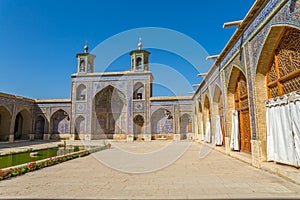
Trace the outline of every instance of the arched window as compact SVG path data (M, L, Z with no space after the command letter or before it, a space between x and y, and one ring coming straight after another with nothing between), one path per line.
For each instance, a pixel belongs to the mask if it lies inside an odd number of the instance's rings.
M86 98L86 86L82 84L77 87L76 96L76 100L85 100Z
M85 60L83 59L80 60L79 72L84 72L85 70Z
M136 69L138 70L142 70L142 58L140 57L139 56L136 60Z
M274 57L272 62L266 79L267 83L268 98L272 98L293 92L300 89L300 31L296 29L292 28L287 28L283 35L278 46L275 50Z
M134 85L133 99L143 99L144 87L145 86L141 83L139 82Z

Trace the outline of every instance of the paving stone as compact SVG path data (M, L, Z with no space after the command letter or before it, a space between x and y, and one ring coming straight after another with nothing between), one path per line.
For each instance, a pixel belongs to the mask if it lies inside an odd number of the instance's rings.
M206 158L199 158L199 154L200 144L193 143L187 151L179 159L167 166L150 173L124 173L105 165L96 158L103 153L109 158L118 163L118 156L114 156L115 152L109 149L102 152L98 152L92 155L66 162L23 175L12 179L0 181L0 198L66 198L83 199L81 198L98 199L114 199L118 198L135 199L184 199L188 198L195 199L214 199L219 198L223 199L238 198L300 198L300 185L295 184L275 175L256 168L252 167L247 164L215 151L210 152ZM151 142L147 143L143 142L123 143L118 142L118 145L125 149L130 149L132 153L149 152L153 149L163 149L164 142ZM126 163L126 158L122 158L121 163ZM157 159L151 162L159 162ZM112 142L113 147L116 143ZM23 187L15 187L19 185Z

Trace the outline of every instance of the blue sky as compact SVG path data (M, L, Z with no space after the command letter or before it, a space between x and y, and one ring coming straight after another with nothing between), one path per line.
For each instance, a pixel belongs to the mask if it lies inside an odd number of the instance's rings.
M76 72L76 53L82 52L85 41L88 40L90 50L94 49L97 45L120 33L129 30L146 27L157 27L172 30L184 34L198 43L211 55L220 53L235 30L235 28L222 29L223 22L243 19L255 0L234 0L226 1L222 0L208 1L198 0L176 1L162 0L144 1L115 1L49 0L0 0L0 56L1 60L0 91L12 94L38 99L61 98L70 98L71 74ZM171 52L159 49L149 48L151 53L150 61L171 67L180 73L192 84L201 82L201 78L197 77L197 72L189 61ZM111 71L126 70L130 68L130 57L126 52L111 63L107 70ZM203 58L196 52L192 52L191 56L199 60L200 70L204 72L208 70L208 66L203 66L210 63L202 64ZM157 87L153 95L172 95L172 92L161 89L164 87ZM141 35L145 48L151 47L150 40ZM96 69L100 69L100 60L106 55L97 55ZM136 41L132 41L132 48L136 47L138 37ZM177 40L172 42L180 45L184 41ZM180 95L189 93L183 89ZM170 81L176 82L173 77L168 77ZM116 45L122 46L122 42ZM164 74L164 69L160 73ZM183 49L186 53L188 50Z

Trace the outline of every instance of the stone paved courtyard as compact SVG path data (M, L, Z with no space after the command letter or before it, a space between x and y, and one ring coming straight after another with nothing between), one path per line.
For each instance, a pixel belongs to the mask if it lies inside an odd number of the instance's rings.
M154 198L165 199L178 198L182 199L190 198L194 199L205 198L300 198L300 185L297 185L277 176L255 168L249 165L215 151L211 151L208 147L195 143L182 142L182 143L163 142L135 142L131 143L121 142L112 142L112 149L105 150L86 157L80 158L30 173L14 178L8 180L0 181L0 198L44 198L109 199L116 198L127 199ZM131 173L126 173L118 171L117 169L133 172ZM179 157L181 151L185 153ZM149 172L143 174L143 170Z

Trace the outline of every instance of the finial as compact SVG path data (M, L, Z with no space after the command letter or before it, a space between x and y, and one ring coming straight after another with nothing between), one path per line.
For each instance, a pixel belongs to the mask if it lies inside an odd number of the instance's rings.
M84 47L84 53L88 53L88 41L86 39L86 45Z
M139 38L138 49L139 50L143 49L142 48L142 38Z

